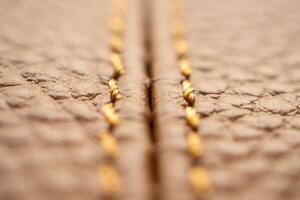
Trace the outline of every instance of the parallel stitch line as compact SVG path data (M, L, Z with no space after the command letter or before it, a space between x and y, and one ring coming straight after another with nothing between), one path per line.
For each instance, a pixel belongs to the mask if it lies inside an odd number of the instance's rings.
M183 6L181 0L169 0L169 4L171 12L171 24L174 47L177 57L177 63L179 67L180 71L184 78L181 84L182 86L183 98L187 104L185 108L185 116L187 123L191 130L186 134L187 147L187 151L195 161L203 156L203 145L201 136L197 132L198 128L200 124L200 119L194 106L195 102L195 98L194 89L190 80L190 77L192 73L192 69L191 64L188 58L188 46L185 37L186 32L184 23L183 22L183 12L182 8ZM211 191L211 184L210 179L207 172L203 167L198 165L194 165L188 173L187 178L189 182L197 197L202 197L210 191Z
M114 197L120 193L122 187L122 183L121 178L118 172L112 162L116 160L119 155L119 147L118 143L116 139L113 135L113 131L120 123L120 119L118 114L115 108L115 103L122 98L119 88L118 84L118 80L124 73L123 55L123 51L124 45L123 46L124 24L124 17L126 10L126 4L125 0L112 0L112 15L110 19L109 26L110 34L110 46L111 48L109 58L110 63L114 70L114 74L108 81L108 85L110 92L110 102L106 104L102 107L102 112L106 120L109 124L109 129L103 132L98 135L100 145L105 155L109 162L102 164L98 167L98 177L102 192L104 196L109 198Z

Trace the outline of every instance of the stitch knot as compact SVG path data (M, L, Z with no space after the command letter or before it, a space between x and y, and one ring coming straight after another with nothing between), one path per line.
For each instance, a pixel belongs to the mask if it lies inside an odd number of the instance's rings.
M178 56L179 57L183 57L187 55L187 53L188 49L187 44L185 40L180 38L181 39L176 39L175 42L175 50Z
M110 133L106 132L102 133L101 133L99 137L100 139L100 144L103 150L108 157L112 158L116 158L119 154L119 148L116 140Z
M195 108L189 106L185 108L186 116L187 123L188 123L191 128L196 130L198 127L200 123L200 120L195 109Z
M115 76L118 77L124 74L124 67L122 61L121 55L118 53L112 52L110 55L109 59L114 69Z
M115 34L122 34L124 31L124 23L122 19L123 18L117 17L115 17L111 20L110 25L110 31Z
M201 196L211 190L211 183L208 175L206 170L202 167L198 166L196 167L194 167L189 171L188 175L188 179L193 189L197 195Z
M117 82L115 79L110 79L108 83L110 89L111 95L111 100L112 102L116 102L117 100L121 99L122 96L121 96Z
M195 132L192 131L187 134L187 149L190 154L195 158L201 157L203 153L203 149L202 140L200 136L200 135Z
M112 50L118 52L122 52L123 50L123 42L120 36L119 35L115 35L115 34L111 36L111 38L110 42Z
M182 83L183 91L183 97L185 100L189 105L193 105L195 101L195 99L194 90L190 81L186 80L185 79Z
M118 114L116 113L115 108L114 108L112 103L107 103L109 104L106 104L102 107L102 111L104 116L109 123L110 125L115 126L119 124L120 123Z
M178 61L179 63L180 70L182 75L186 77L189 77L191 75L192 71L190 62L187 59L183 58Z
M183 24L183 23L178 20L174 20L173 23L173 36L176 38L180 38L184 36L185 34L185 28Z
M98 168L98 177L101 188L102 191L105 196L114 196L120 192L122 184L120 177L116 170L115 170L113 166L109 165L100 165Z

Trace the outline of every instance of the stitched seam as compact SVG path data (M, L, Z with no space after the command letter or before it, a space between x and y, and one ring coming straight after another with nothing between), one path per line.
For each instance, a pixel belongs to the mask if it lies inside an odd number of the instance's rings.
M109 20L110 42L110 53L109 58L110 64L113 68L114 72L113 76L109 78L108 83L107 82L110 92L110 102L106 103L102 108L102 113L104 117L109 125L109 129L99 134L100 145L105 155L106 162L98 166L98 178L101 190L103 196L108 198L112 198L120 194L120 192L122 189L122 181L116 166L115 165L116 160L119 155L119 147L118 142L113 134L116 127L120 124L120 120L119 115L115 107L115 103L120 100L121 100L122 96L119 89L118 82L119 78L124 74L123 53L124 45L123 47L124 26L125 22L124 21L126 10L126 0L111 0L112 11L111 12L111 16Z
M202 138L198 131L200 124L200 118L195 108L195 94L193 85L190 79L192 72L192 67L190 61L188 57L188 47L187 42L185 36L186 30L183 18L184 11L183 10L183 2L180 0L169 0L169 4L171 28L172 37L174 48L176 54L177 60L177 64L181 73L183 77L181 82L182 88L182 96L186 103L187 104L183 106L185 110L185 119L188 126L190 130L186 134L186 151L190 156L192 161L192 165L187 174L187 179L196 197L202 197L208 194L212 190L211 181L206 169L197 162L196 161L200 159L201 160L203 156L203 145Z

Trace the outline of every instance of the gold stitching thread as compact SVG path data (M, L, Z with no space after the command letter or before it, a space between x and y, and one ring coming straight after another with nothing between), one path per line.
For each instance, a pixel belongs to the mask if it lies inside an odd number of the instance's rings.
M172 22L173 26L173 33L172 33L175 38L180 38L184 37L186 30L185 32L185 28L182 22L178 20L175 20Z
M101 133L99 137L100 141L100 144L103 150L108 157L112 158L116 158L119 154L119 148L116 139L110 134L112 133L104 132L102 133Z
M119 53L113 52L112 52L109 57L109 59L114 69L115 75L116 76L120 76L124 74L124 67L122 61L121 55Z
M105 104L102 108L102 111L104 115L104 116L109 123L110 125L115 126L119 124L120 122L118 114L116 112L114 107L112 103L107 103L109 104Z
M113 15L109 23L109 28L111 32L110 40L111 52L109 56L109 60L114 69L114 77L117 78L123 74L124 70L121 53L123 50L123 44L122 37L124 30L124 22L122 17L125 12L125 7L126 5L123 0L112 0L112 7ZM104 164L99 166L97 172L99 181L103 195L106 196L112 197L118 194L121 189L122 184L121 179L119 175L113 165ZM117 126L120 122L119 117L114 107L113 103L121 98L121 95L119 90L117 81L115 79L111 79L107 82L111 93L111 103L105 104L102 108L102 112L105 118L112 127ZM105 132L99 135L99 143L107 157L114 159L119 155L119 148L116 140L110 132Z
M111 20L110 25L110 29L112 33L118 34L122 34L124 31L124 22L122 18L120 17L115 17Z
M190 126L193 129L197 129L200 123L200 120L195 109L195 108L188 106L185 109L187 122Z
M185 80L182 82L183 92L183 97L185 100L189 105L193 105L195 101L195 99L194 90L190 81L189 80Z
M122 38L124 30L124 23L123 16L125 13L126 8L126 4L124 0L111 0L112 6L112 11L113 15L109 22L109 29L111 33L110 40L111 51L109 56L109 60L114 70L114 74L112 78L108 81L108 85L110 90L111 97L111 102L106 104L102 108L102 112L105 118L108 122L112 128L113 128L120 123L119 116L114 107L114 103L121 98L117 80L113 79L119 77L124 74L124 69L122 57L123 46L123 42ZM111 198L116 196L120 191L122 187L122 182L120 177L115 167L111 164L101 164L97 170L98 179L101 186L101 190L104 196ZM102 133L98 136L100 144L107 158L116 159L119 154L119 147L117 141L113 136L111 132L106 131Z
M181 74L187 78L191 75L192 71L190 62L185 58L180 58L178 62L179 62L179 66L180 68Z
M201 157L203 153L203 147L202 140L200 136L200 135L193 131L192 131L187 134L187 149L190 154L195 158Z
M113 166L106 164L102 165L101 164L98 168L98 179L100 183L101 187L101 190L105 196L110 196L115 195L121 190L122 184L120 177L118 173Z
M170 1L170 5L172 12L173 16L172 23L172 32L174 40L174 46L178 61L178 65L180 69L181 74L186 78L182 83L183 91L183 97L186 102L190 105L185 108L185 117L190 128L194 130L187 133L186 137L187 147L187 152L195 158L200 158L203 154L203 148L202 139L196 131L198 128L200 123L200 119L197 113L195 108L193 106L195 102L195 97L194 90L192 84L189 80L192 70L191 65L188 59L188 48L187 43L184 37L186 32L185 27L181 19L183 15L182 9L182 1L179 0L175 1ZM201 197L211 190L211 185L209 177L206 171L203 167L197 166L193 166L188 173L188 180L191 186L194 191L196 196Z
M191 169L188 174L188 179L194 191L197 195L201 196L211 190L211 183L208 175L206 170L203 167L197 166Z
M188 49L187 44L185 40L181 38L177 38L176 40L175 38L175 50L178 56L179 57L183 57L187 55Z
M123 42L120 36L119 35L113 34L111 37L110 41L112 50L118 52L122 52L123 50Z
M119 90L117 81L114 79L110 79L108 83L110 89L111 95L111 101L114 102L120 99L121 99L122 96L121 95Z

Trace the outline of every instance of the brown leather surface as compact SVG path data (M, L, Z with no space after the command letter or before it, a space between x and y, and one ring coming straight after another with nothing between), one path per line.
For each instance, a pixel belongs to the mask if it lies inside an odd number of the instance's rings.
M299 174L300 170L299 149L300 141L299 116L300 62L299 11L300 5L298 1L289 1L265 0L261 1L239 0L223 1L189 0L184 2L184 8L189 55L193 69L191 80L194 86L196 95L196 107L201 119L199 134L203 137L205 151L202 164L208 171L213 183L213 192L206 199L298 199L300 188ZM162 190L161 188L162 199L195 199L188 187L186 175L192 162L185 151L185 141L186 125L184 119L182 93L180 83L181 77L175 58L170 30L169 8L166 2L156 0L153 14L154 34L152 42L155 54L154 59L154 86L155 112L160 151L159 153Z
M299 199L300 191L300 132L299 125L300 109L300 39L298 22L300 22L300 3L296 1L265 0L257 2L247 0L239 1L234 0L226 2L227 4L213 4L209 1L199 1L191 0L186 3L186 18L188 29L188 38L191 57L195 69L192 77L197 93L196 99L198 112L203 116L201 132L205 138L206 158L204 162L209 170L215 186L214 199L250 199L284 199ZM201 8L196 12L195 7Z
M107 84L108 77L112 75L114 69L108 64L109 42L108 21L110 6L110 2L102 0L74 1L45 1L5 0L0 2L0 67L1 71L0 77L0 199L99 199L101 195L101 189L97 181L96 170L97 165L103 158L103 154L96 136L99 132L106 130L108 125L100 111L103 104L109 101L110 96ZM122 194L122 199L147 199L149 191L147 171L148 157L148 129L146 103L147 95L144 66L142 20L139 1L129 0L125 39L125 74L120 80L120 88L123 98L117 105L121 116L121 126L115 131L121 150L121 154L116 164L123 182L125 182Z
M101 112L101 107L111 99L107 82L114 72L107 59L110 51L108 25L110 13L110 1L100 0L53 0L45 1L23 0L1 0L0 8L0 200L103 199L97 177L96 167L106 159L96 136L109 128ZM183 6L190 60L193 70L191 78L196 94L196 108L201 118L199 133L203 137L204 149L204 159L196 161L208 170L212 182L213 190L207 198L214 200L274 200L279 199L295 200L300 198L300 34L300 5L299 1L263 0L259 1L243 0L214 1L204 0L185 0ZM124 39L124 57L125 73L118 82L122 97L115 105L122 123L113 131L120 147L120 155L114 164L123 182L123 187L119 199L133 199L190 200L196 199L187 180L187 174L193 162L186 152L186 133L189 129L184 118L184 114L181 82L182 76L178 68L171 35L170 12L167 0L127 0L126 25ZM147 59L149 65L148 74L146 69Z

